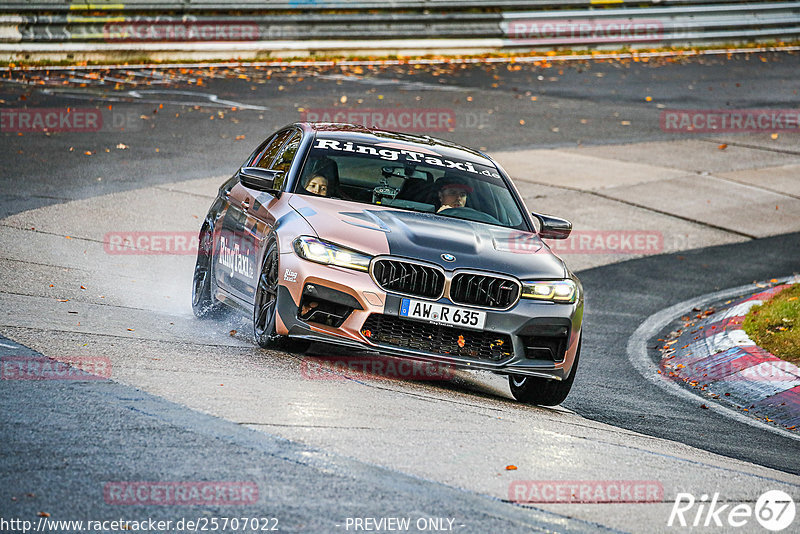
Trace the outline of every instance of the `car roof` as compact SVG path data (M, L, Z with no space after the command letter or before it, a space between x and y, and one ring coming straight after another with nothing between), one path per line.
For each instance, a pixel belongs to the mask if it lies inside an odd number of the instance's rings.
M325 137L345 141L359 142L371 144L388 141L396 141L435 150L443 156L492 166L496 166L489 156L481 152L450 141L436 138L426 135L420 135L376 129L354 124L322 122L303 122L295 124L306 132L312 132L316 134L321 134Z

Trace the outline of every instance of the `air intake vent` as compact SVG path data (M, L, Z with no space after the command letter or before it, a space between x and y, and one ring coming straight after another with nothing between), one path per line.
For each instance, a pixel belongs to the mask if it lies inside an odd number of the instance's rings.
M392 292L432 299L437 299L442 296L445 278L442 271L434 267L400 260L388 259L379 259L374 262L372 271L374 279L379 286L388 292Z
M424 323L381 314L371 314L362 327L361 333L374 344L398 347L447 356L455 356L485 361L497 362L510 358L513 352L512 342L509 335L489 332L471 331L448 326Z

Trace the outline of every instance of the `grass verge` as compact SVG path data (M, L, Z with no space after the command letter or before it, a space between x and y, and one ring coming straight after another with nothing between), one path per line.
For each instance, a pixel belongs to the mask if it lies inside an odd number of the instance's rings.
M794 284L781 291L768 301L751 309L744 320L743 327L748 336L759 346L767 350L778 357L796 364L800 364L800 284Z

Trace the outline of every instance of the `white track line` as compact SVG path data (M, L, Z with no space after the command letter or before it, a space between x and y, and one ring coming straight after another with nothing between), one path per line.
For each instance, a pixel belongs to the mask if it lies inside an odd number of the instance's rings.
M748 416L733 409L696 394L657 373L658 367L648 356L647 341L662 331L675 318L696 307L702 307L711 302L721 300L735 296L754 292L761 288L754 283L709 294L682 302L660 311L649 317L640 325L629 339L627 346L628 359L644 378L669 393L694 403L701 399L706 402L710 410L724 417L792 439L800 442L800 435L796 434L777 426L771 425ZM784 283L790 280L796 280L796 277L787 277L778 281Z

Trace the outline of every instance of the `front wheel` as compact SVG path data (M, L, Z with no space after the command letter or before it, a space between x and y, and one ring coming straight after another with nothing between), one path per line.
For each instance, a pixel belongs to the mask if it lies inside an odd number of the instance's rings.
M568 378L561 380L549 379L519 375L508 375L509 383L512 394L516 400L523 403L547 406L555 406L561 404L567 397L573 384L577 369L581 348L581 341L579 341L578 349Z
M278 348L298 352L304 352L310 345L310 341L299 339L291 339L285 336L281 336L276 333L278 302L278 289L279 255L277 243L272 240L267 248L258 280L255 298L253 319L255 340L261 348Z

